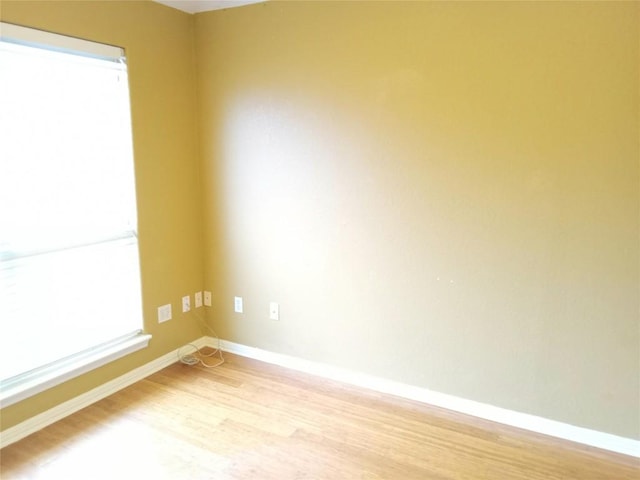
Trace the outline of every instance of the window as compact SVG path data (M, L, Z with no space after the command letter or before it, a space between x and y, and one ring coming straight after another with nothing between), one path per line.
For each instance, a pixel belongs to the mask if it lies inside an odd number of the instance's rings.
M143 334L131 128L127 70L123 49L3 23L0 27L0 244L0 399L4 406L126 353L145 346L150 337Z

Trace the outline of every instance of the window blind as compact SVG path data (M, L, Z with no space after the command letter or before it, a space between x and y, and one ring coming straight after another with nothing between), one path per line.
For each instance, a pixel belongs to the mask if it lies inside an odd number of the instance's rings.
M0 205L0 378L3 387L37 374L40 369L51 370L51 365L128 335L142 331L142 314L133 154L127 69L123 49L116 47L5 23L0 23Z

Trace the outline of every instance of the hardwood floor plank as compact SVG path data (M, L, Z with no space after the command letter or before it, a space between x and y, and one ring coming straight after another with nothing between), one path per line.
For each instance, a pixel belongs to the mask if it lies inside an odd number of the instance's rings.
M410 479L457 480L505 479L514 480L639 480L640 460L512 428L415 402L346 385L226 353L226 363L214 369L175 364L0 451L0 474L3 480L24 479L125 479L136 478L171 479Z

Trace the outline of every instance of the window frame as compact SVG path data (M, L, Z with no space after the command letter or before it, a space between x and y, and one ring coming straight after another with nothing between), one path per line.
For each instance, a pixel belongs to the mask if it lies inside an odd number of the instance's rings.
M6 379L0 382L0 408L4 408L120 358L148 346L151 335L143 331L143 305L141 305L141 329L103 343L97 346L68 356L48 364ZM4 22L0 22L0 41L61 52L76 54L82 56L114 61L124 61L124 52L123 48ZM21 343L28 345L30 339L20 339Z

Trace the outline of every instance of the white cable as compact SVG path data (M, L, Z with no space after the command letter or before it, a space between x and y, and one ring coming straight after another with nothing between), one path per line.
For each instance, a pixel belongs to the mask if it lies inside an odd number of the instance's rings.
M217 342L217 346L211 353L203 353L203 348L211 348L209 347L205 347L201 348L191 343L181 347L178 351L179 360L184 364L194 366L199 364L205 367L210 368L218 367L224 363L224 359L222 355L222 351L220 347L220 339L216 333L207 323L203 321L201 317L197 315L196 317L201 324L210 332ZM207 363L204 359L213 357L218 354L219 360L214 363ZM189 348L193 349L189 352L184 354L184 350Z

